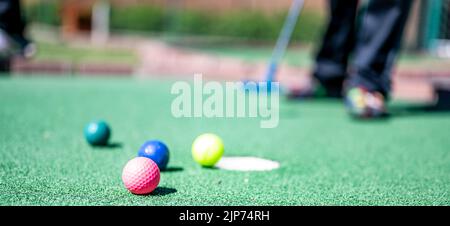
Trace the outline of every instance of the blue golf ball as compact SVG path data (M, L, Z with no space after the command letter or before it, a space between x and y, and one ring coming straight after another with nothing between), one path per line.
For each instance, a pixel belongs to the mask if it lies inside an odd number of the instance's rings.
M137 155L140 157L145 157L149 158L155 162L158 166L160 170L165 170L169 160L169 150L167 146L162 142L157 140L152 140L145 142L140 148Z
M84 130L84 134L86 139L88 143L94 146L100 146L107 145L111 134L111 132L110 128L106 122L102 121L93 121L95 122L91 122L85 126Z

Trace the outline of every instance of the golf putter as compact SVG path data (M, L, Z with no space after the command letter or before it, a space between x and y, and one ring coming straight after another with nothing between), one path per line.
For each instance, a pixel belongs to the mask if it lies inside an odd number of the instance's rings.
M304 4L304 0L293 0L288 13L281 32L277 40L276 44L274 48L266 71L265 78L265 86L267 86L267 91L270 92L270 84L275 78L278 68L280 62L285 53L295 27L299 16ZM257 89L259 92L259 88L257 84Z

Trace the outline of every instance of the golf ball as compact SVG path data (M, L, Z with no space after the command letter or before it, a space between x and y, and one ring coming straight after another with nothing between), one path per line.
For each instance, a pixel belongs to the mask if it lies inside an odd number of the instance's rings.
M105 145L107 144L111 134L111 132L110 128L106 122L102 121L94 121L85 126L84 130L84 134L86 139L88 143L94 146L98 146Z
M192 147L192 155L195 161L201 165L205 167L211 167L215 165L219 161L223 154L224 150L224 146L222 140L217 135L208 133L198 136L194 141Z
M141 195L148 194L155 190L159 183L160 179L160 172L157 164L148 158L142 157L136 157L128 162L123 169L122 176L122 180L125 186L131 193Z
M145 157L149 158L155 162L158 166L160 170L165 170L169 160L169 150L167 146L162 142L158 140L152 140L145 142L140 148L137 155L140 157Z

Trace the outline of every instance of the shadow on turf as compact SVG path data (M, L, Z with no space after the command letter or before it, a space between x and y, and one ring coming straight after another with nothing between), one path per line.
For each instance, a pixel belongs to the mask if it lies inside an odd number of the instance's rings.
M184 168L180 167L167 167L166 169L161 172L169 172L167 173L175 172L179 172L184 170Z
M178 192L177 191L177 190L173 188L163 187L158 187L149 195L154 196L163 196L168 195L174 193Z
M393 106L390 108L391 116L396 117L414 116L421 115L431 114L442 113L450 113L450 106L441 106L430 104L425 104L421 105L411 105Z
M111 142L107 144L102 146L93 146L97 149L111 149L122 148L123 146L124 145L120 142Z
M440 114L450 113L450 106L439 106L432 104L423 104L421 105L413 104L410 105L396 105L389 107L389 113L379 118L373 118L369 119L365 118L360 118L352 117L353 120L359 122L378 122L387 121L393 118L404 117L418 116L425 115L430 115L439 113Z
M291 98L285 98L285 102L291 107L287 107L280 108L280 117L284 118L285 119L295 119L301 117L301 115L300 111L303 107L305 103L318 105L329 104L339 105L342 104L342 100L335 98L322 98L318 97L320 98L299 98L295 99ZM297 105L303 105L301 108L299 107L292 107Z

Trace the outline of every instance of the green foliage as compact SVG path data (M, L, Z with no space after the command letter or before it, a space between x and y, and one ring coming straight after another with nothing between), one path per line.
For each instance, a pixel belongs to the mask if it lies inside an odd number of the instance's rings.
M61 21L60 14L59 8L60 10L60 2L58 1L40 1L35 3L25 4L23 8L26 19L29 21L52 25L60 25Z
M141 5L137 6L117 7L112 7L111 12L110 24L111 28L116 29L126 30L149 31L163 31L164 27L165 17L165 12L160 8L155 7L146 5Z
M261 12L255 11L236 11L228 12L223 14L215 15L203 12L193 11L178 11L169 18L171 22L166 28L166 31L187 34L227 36L234 37L238 37L246 39L267 40L273 40L277 38L284 23L287 12L281 12L270 15L266 15ZM301 15L294 31L292 39L306 41L314 41L319 37L324 18L318 12L305 11Z
M138 5L120 6L113 6L111 10L110 26L113 31L121 30L145 32L165 32L179 34L209 35L233 37L238 37L243 39L266 40L273 40L277 38L284 22L287 12L279 12L268 15L258 11L250 11L238 10L220 13L208 12L193 10L187 10L165 9L159 6L147 5ZM303 10L293 34L292 40L313 41L318 39L321 25L323 24L323 17L319 12ZM26 15L32 20L37 22L56 25L60 24L60 17L58 8L58 1L41 1L36 4L31 4L26 6Z
M218 35L222 35L238 37L253 39L271 39L276 38L278 31L282 27L277 27L277 22L276 18L271 18L259 12L254 11L250 12L238 11L236 12L232 12L228 14L220 15L217 22L215 27L212 29L212 33Z
M294 31L292 39L294 40L298 40L311 41L311 42L319 40L321 36L322 29L324 25L325 21L326 18L321 14L317 12L304 10L301 15Z
M214 18L210 15L203 13L195 11L173 11L166 17L169 22L166 27L166 31L171 32L177 33L200 34L211 34L211 30L214 25Z

